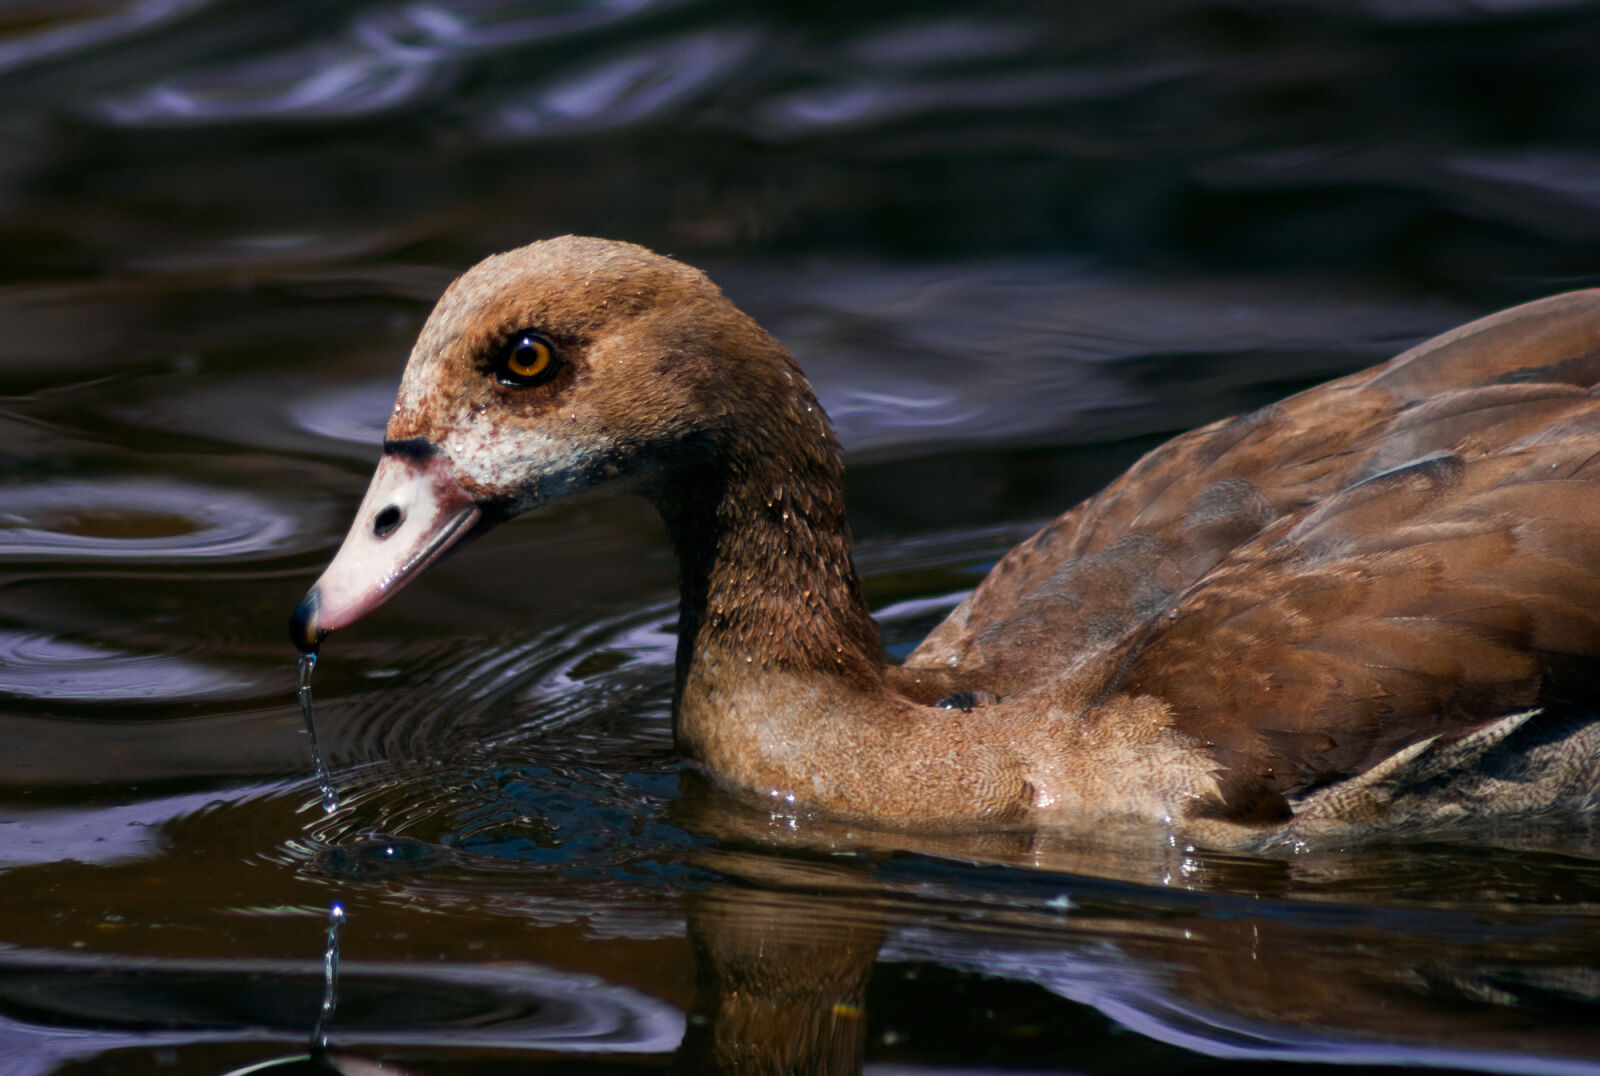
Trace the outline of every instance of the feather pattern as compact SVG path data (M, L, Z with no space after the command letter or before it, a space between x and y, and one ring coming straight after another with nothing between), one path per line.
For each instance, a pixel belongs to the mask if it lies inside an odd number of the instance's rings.
M1345 807L1371 818L1374 788L1432 780L1440 766L1466 767L1523 725L1593 705L1600 692L1600 332L1600 295L1590 291L1530 304L1439 338L1379 367L1177 439L1146 457L1123 478L1016 549L907 662L971 671L1001 697L1047 674L1037 639L1072 651L1080 668L1096 645L1112 654L1097 698L1152 697L1167 707L1173 727L1199 740L1216 761L1220 790L1204 811L1239 820L1326 819ZM1344 799L1317 790L1345 787Z

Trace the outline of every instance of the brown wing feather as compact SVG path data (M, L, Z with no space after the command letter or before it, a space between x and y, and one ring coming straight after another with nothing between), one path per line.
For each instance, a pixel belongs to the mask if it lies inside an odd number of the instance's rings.
M974 684L1004 695L1061 672L1119 642L1141 623L1164 612L1181 592L1263 528L1345 484L1370 453L1361 443L1372 427L1397 409L1393 398L1352 385L1317 397L1301 397L1179 437L1148 455L1105 491L1062 516L1003 558L975 592L906 659L908 668L958 669L972 677Z
M1566 437L1515 445L1471 459L1441 455L1364 481L1240 548L1136 641L1113 691L1158 697L1170 705L1175 723L1210 745L1228 779L1221 810L1250 809L1272 791L1286 797L1362 771L1425 736L1462 736L1501 716L1535 707L1562 708L1600 702L1600 478L1585 461L1594 449L1588 438ZM1522 424L1512 415L1500 428L1517 431Z
M1379 368L1370 386L1411 402L1459 389L1501 383L1536 382L1589 386L1600 382L1600 288L1549 297L1492 314L1417 345Z
M1148 622L1168 614L1179 596L1247 542L1354 484L1432 453L1457 453L1466 461L1523 441L1587 437L1600 451L1600 418L1589 405L1588 387L1600 379L1600 289L1545 299L1477 321L1413 348L1384 365L1291 397L1279 404L1180 436L1148 455L1104 491L1065 514L1003 558L980 586L906 661L906 674L937 673L949 690L960 684L1008 694L1065 673L1121 645ZM1375 523L1370 529L1344 528L1379 545L1395 536ZM1593 465L1591 456L1573 451L1556 464L1574 470ZM1444 532L1429 531L1425 543L1443 542ZM1551 624L1557 610L1543 610Z

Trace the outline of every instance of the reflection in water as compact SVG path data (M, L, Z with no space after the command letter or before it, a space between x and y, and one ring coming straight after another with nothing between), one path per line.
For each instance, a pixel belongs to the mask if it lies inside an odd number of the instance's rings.
M1121 1040L1122 1061L1137 1071L1156 1062L1166 1045L1221 1058L1375 1065L1425 1065L1509 1072L1594 1073L1600 982L1591 970L1600 953L1589 916L1552 916L1547 908L1476 902L1374 906L1301 892L1282 899L1227 890L1270 883L1270 872L1248 861L1190 853L1179 858L1197 887L1147 888L1092 881L1094 871L1127 866L1127 849L1111 845L1100 861L1080 850L1054 857L1045 846L1022 858L1076 867L1077 877L995 867L974 873L972 863L902 860L897 870L862 872L810 857L785 863L758 851L721 859L722 870L760 882L757 888L713 892L690 908L700 967L696 1011L732 1024L747 1006L769 1022L733 1044L749 1057L783 1058L801 1026L811 1050L837 1048L855 1036L848 1026L817 1017L864 1012L867 1027L905 1043L900 1059L938 1057L945 1019L959 1025L970 1001L923 992L900 998L919 969L958 969L973 982L1010 982L1036 991L1014 1015L1019 1033L1006 1060L1017 1067L1065 1060L1073 1018L1066 1009L1041 1007L1041 993L1093 1008L1149 1040ZM854 949L857 973L876 960L877 968L864 999L851 994L847 955ZM717 1021L706 1016L700 1041L714 1039ZM1530 1026L1538 1026L1539 1049L1529 1052ZM1061 1038L1038 1027L1059 1020ZM707 1000L707 982L725 989ZM781 1060L757 1071L785 1071ZM1311 862L1313 873L1338 866Z
M673 1071L685 1073L853 1073L861 1070L867 1031L865 996L883 930L875 915L854 915L805 897L769 892L717 889L690 898L687 918L695 949L695 999L686 1034Z

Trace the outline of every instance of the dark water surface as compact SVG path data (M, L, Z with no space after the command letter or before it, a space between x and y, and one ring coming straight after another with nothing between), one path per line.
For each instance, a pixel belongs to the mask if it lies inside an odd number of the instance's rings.
M1139 833L917 839L752 809L705 787L675 759L669 728L674 572L658 523L641 503L600 501L540 512L471 547L325 649L316 682L319 728L340 792L325 814L298 712L286 616L337 546L366 482L402 360L432 300L452 275L486 253L568 230L632 239L695 261L789 345L810 372L847 445L860 566L894 652L904 654L1008 546L1174 432L1376 360L1478 313L1598 279L1600 247L1600 9L1558 0L749 5L667 0L371 0L5 0L0 13L0 1073L26 1074L300 1071L471 1073L649 1070L1140 1073L1262 1070L1285 1061L1548 1073L1600 1071L1600 836L1566 831L1259 859L1212 854Z

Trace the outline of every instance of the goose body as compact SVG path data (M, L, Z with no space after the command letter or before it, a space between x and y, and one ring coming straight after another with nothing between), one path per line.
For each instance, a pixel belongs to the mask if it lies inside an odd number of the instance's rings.
M565 236L487 259L450 285L422 331L404 374L376 474L341 550L294 614L291 634L305 651L376 607L446 551L509 516L594 486L638 492L658 506L680 563L681 599L674 719L680 747L716 780L746 795L897 826L1077 825L1115 818L1148 821L1210 846L1255 847L1592 810L1600 787L1600 389L1600 290L1557 296L1475 321L1370 369L1173 439L1006 555L971 595L899 667L886 667L851 561L838 444L813 391L787 352L694 269L630 244Z

